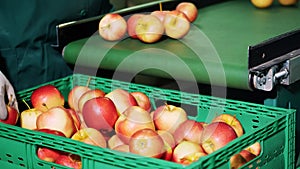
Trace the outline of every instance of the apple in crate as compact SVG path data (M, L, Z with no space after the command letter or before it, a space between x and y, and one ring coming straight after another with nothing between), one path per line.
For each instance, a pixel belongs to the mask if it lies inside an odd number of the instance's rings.
M183 2L179 3L176 7L176 10L181 12L184 13L190 22L194 22L196 19L198 15L198 10L197 8L193 3L189 2Z
M242 136L244 133L243 127L241 123L234 115L228 114L221 114L219 115L212 120L212 122L224 122L231 126L235 131L238 137Z
M179 39L184 37L189 32L190 28L190 23L185 14L179 11L175 10L168 12L165 16L164 22L163 24L165 28L165 31L166 35L174 39Z
M71 116L73 120L74 125L76 130L80 129L82 124L79 114L74 110L70 108L66 108L66 110Z
M20 125L23 129L24 128L31 130L35 130L37 128L36 123L37 119L40 114L42 114L42 111L38 110L35 108L31 108L26 110L25 110L21 112L20 117Z
M87 101L93 98L99 97L103 97L105 96L105 92L100 89L92 89L87 91L83 94L82 94L78 101L78 111L79 109L78 113L82 113L82 110L83 106L86 102Z
M111 99L107 97L97 97L89 100L85 103L82 110L82 114L84 121L88 128L89 127L94 128L101 131L102 132L107 133L112 131L117 120L119 116L115 105Z
M237 138L237 135L235 131L231 126L224 122L214 122L212 123L211 123L206 126L205 127L202 133L201 142L203 148L207 154L213 153L215 151L225 146L231 141Z
M139 40L146 43L152 43L157 42L161 38L164 33L164 27L162 22L156 16L152 15L146 15L144 16L143 16L137 20L136 30L136 34Z
M255 142L255 143L244 149L246 150L257 156L259 156L261 152L261 144L259 142Z
M180 124L178 128L176 129L174 133L174 137L176 141L177 144L183 140L185 140L192 141L199 144L201 143L201 138L202 132L204 128L201 122L196 122L198 121L187 119L189 120L187 120Z
M118 114L122 114L128 107L133 106L137 106L137 103L134 97L127 91L123 89L119 88L117 88L106 94L105 97L107 97L112 100L116 107Z
M245 162L248 162L255 158L256 156L257 158L257 156L250 152L246 150L242 150L239 154L247 161Z
M115 41L119 40L123 38L127 31L127 23L125 19L119 14L115 13L107 13L101 20L100 19L98 31L99 29L99 35L104 39L108 41Z
M137 21L140 17L144 16L144 14L138 13L134 14L133 14L128 18L127 23L127 32L130 37L134 39L137 39L138 38L136 33L136 29Z
M111 149L114 150L124 152L130 152L129 147L129 145L125 144L121 144L123 145L119 145Z
M233 155L230 159L229 164L230 162L230 169L237 169L241 167L248 162L246 160L241 154L237 154Z
M7 116L4 120L1 120L0 118L0 122L3 123L12 125L16 125L17 122L19 117L19 113L13 106L7 105L6 104Z
M64 133L65 136L69 138L70 137L75 133L76 129L72 116L67 111L64 107L60 106L56 106L58 107L53 107L39 115L36 121L37 129L50 129L59 131L63 133Z
M75 169L81 169L82 167L82 163L80 157L80 156L73 154L63 154L61 155L56 159L55 163L60 165Z
M172 160L173 150L176 145L176 143L174 137L170 132L163 130L156 130L156 132L160 135L164 142L164 153L163 153L161 158L165 160L171 161Z
M50 162L54 162L62 153L61 151L50 148L44 147L39 147L37 151L37 155L39 159ZM58 136L65 137L65 136L62 132L54 130L48 129L39 129L41 130L36 130L38 131L46 133L51 134Z
M155 130L155 127L152 119L150 115L150 113L138 106L131 106L122 113L118 118L115 124L115 131L119 138L126 144L128 144L131 137L135 132L139 130L148 128L149 129Z
M178 163L185 165L188 165L198 160L202 157L207 155L202 148L201 145L191 141L181 141L174 149L173 154L172 161Z
M166 104L166 105L159 106L158 108L153 111L153 119L156 129L161 130L166 130L173 134L174 134L175 130L179 127L179 125L188 119L187 114L183 108L177 106L171 105Z
M31 95L31 102L33 107L40 111L45 112L49 109L53 107L60 106L64 106L65 100L61 92L53 85L48 84L50 85L45 85L38 88L33 91Z
M90 89L90 88L86 86L82 86L78 85L79 86L74 86L71 90L68 95L68 103L69 107L77 112L78 112L78 103L81 96L86 92L92 89Z
M107 147L107 145L106 141L104 137L101 133L101 132L93 128L85 128L78 130L71 138L71 139L83 142L87 144L88 144L105 148Z
M156 131L148 128L144 128L146 129L141 129L135 132L131 137L129 141L129 151L132 153L137 154L143 156L156 158L160 158L162 156L164 149L164 141Z
M125 143L116 135L118 134L115 134L109 138L107 144L108 144L108 148L113 149L118 146L120 145L124 145Z
M143 92L139 91L134 91L136 92L131 92L131 94L135 99L137 103L137 105L149 112L151 111L151 102L149 97Z

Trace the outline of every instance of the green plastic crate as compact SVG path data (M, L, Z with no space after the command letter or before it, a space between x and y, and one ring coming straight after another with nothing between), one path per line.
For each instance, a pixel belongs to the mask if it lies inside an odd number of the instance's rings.
M90 80L89 87L94 88L99 88L107 92L117 88L122 88L129 91L141 91L146 93L151 99L152 104L158 106L166 102L181 106L188 111L190 118L200 121L205 121L213 113L225 113L234 114L242 123L245 131L244 135L232 141L228 145L190 165L185 166L164 160L144 157L129 153L124 153L89 145L70 139L39 132L23 129L17 126L13 126L0 123L0 166L4 169L22 169L26 168L33 169L56 169L67 168L53 163L43 161L37 158L36 151L38 146L43 146L80 155L82 160L83 169L115 169L119 168L128 169L179 169L184 168L188 169L205 168L203 169L229 168L229 158L243 149L256 142L260 142L262 146L262 154L246 164L243 168L260 168L271 169L295 168L295 110L272 107L256 104L212 97L153 87L103 78L78 74L55 80L46 84L53 84L61 91L66 99L69 92L74 85L86 85L88 80ZM25 99L29 103L31 92L45 83L37 86L17 93L19 101Z

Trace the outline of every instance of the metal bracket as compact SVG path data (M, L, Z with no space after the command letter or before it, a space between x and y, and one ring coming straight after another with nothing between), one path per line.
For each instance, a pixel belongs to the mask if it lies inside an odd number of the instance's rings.
M300 80L300 49L298 49L268 62L253 68L250 71L252 78L253 87L257 89L267 91L271 91L274 87L274 86L278 84L285 85L289 85L299 80Z

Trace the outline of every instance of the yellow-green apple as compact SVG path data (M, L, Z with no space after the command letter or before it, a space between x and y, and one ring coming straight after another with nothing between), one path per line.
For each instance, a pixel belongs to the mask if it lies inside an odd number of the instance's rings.
M107 144L105 139L101 132L93 128L84 128L79 130L74 134L72 135L71 139L83 142L87 144L88 144L105 148L107 147Z
M151 102L149 97L144 92L138 91L134 91L136 92L131 92L131 94L135 99L137 103L137 105L149 112L151 111Z
M176 143L174 137L170 132L163 130L156 130L156 132L160 135L164 142L164 151L161 158L165 160L171 161L172 159L173 149L176 145Z
M188 119L179 125L179 127L175 130L174 134L174 138L175 138L177 144L183 140L192 141L199 144L201 143L201 138L202 132L204 128L201 122L196 122L198 121Z
M259 156L261 152L261 144L259 142L255 142L255 143L244 149L246 150L257 156Z
M0 121L2 123L13 125L17 125L16 124L19 118L19 113L13 106L7 105L6 104L7 115L6 119L2 120L1 118Z
M83 86L77 85L79 86L74 86L71 90L68 95L68 104L71 109L75 110L75 112L76 112L80 111L78 109L78 102L80 97L86 92L90 90L92 90L87 86Z
M148 157L159 158L161 157L164 151L164 143L163 139L160 136L155 130L150 129L146 128L148 129L141 129L135 132L131 137L129 141L129 151L132 153Z
M82 162L80 156L73 154L63 154L59 156L55 161L55 163L60 165L75 169L82 169Z
M127 25L126 21L120 14L114 13L108 13L100 20L99 24L99 28L98 28L100 36L104 39L108 41L115 41L119 40L123 38L127 31Z
M170 11L161 10L163 11L159 10L154 10L156 11L153 11L149 14L152 15L153 15L159 18L162 23L164 22L164 18L166 14L167 13Z
M133 134L134 133L139 130L148 128L149 129L155 130L155 127L152 119L150 115L150 113L138 106L131 106L122 113L117 120L115 124L115 131L119 138L126 144L128 144L130 139Z
M25 110L21 112L20 117L20 125L23 129L24 128L31 130L35 130L37 128L36 123L37 118L41 113L42 115L42 111L38 110L35 108L31 108L26 110Z
M190 2L182 2L180 3L176 6L176 10L180 11L180 12L184 13L190 22L194 22L196 19L198 15L198 10L196 6L194 6L196 5Z
M201 144L203 148L207 154L213 153L215 151L223 147L229 143L231 141L237 138L237 135L233 128L231 126L224 122L214 122L207 125L202 132L201 140Z
M156 108L153 112L153 119L156 129L161 130L166 130L173 134L180 124L187 120L188 119L186 111L182 108L178 106L171 105L165 104L167 105L162 105Z
M162 22L156 16L152 15L146 15L144 16L143 16L137 20L136 30L136 34L139 40L146 43L153 43L158 41L162 36L164 32L164 27Z
M122 114L128 107L133 106L137 106L137 103L134 97L127 91L123 89L119 88L117 88L106 94L105 97L107 97L111 99L115 105L117 110L118 114Z
M100 131L104 134L112 131L114 127L115 123L119 116L115 105L111 99L107 97L97 97L89 100L83 105L82 114L84 121L88 128L89 127L94 128Z
M234 155L230 158L230 169L237 169L241 167L248 162L243 158L244 157L240 155L242 154L236 154Z
M64 154L61 151L50 148L44 147L38 147L37 151L37 155L39 159L50 162L54 162L61 154ZM62 132L49 129L39 129L41 130L36 130L38 131L46 133L51 134L58 136L65 137L65 136Z
M234 115L228 114L221 114L217 116L211 121L214 122L224 122L230 125L235 131L238 137L242 136L244 133L243 127L241 123Z
M40 111L44 112L53 107L60 106L64 106L65 100L61 92L53 85L52 85L48 84L50 85L45 85L38 88L33 91L31 95L31 102L33 107Z
M174 39L179 39L184 37L189 32L190 28L190 23L185 14L179 11L175 10L168 12L165 16L164 23L163 23L165 30L166 35Z
M250 152L246 150L242 150L239 154L247 161L245 162L248 162L255 158L256 156L257 158L257 156Z
M196 143L191 141L180 141L182 142L178 143L174 149L173 154L172 161L178 163L185 165L188 165L198 160L202 157L207 155L199 144Z
M37 129L50 129L59 131L63 133L64 133L65 136L69 138L71 135L75 133L76 129L72 116L67 111L64 107L60 106L56 106L58 107L53 107L51 108L39 115L36 121Z
M78 113L82 113L82 109L85 102L93 98L98 97L103 97L105 96L105 92L103 90L99 89L92 89L90 90L89 90L82 94L78 101L78 111L79 109Z
M116 135L118 134L115 134L109 138L107 142L107 144L108 148L113 149L118 146L120 145L124 145L125 143Z
M113 150L124 152L130 152L129 147L129 145L125 144L121 144L123 145L119 145L113 148Z
M128 18L127 23L127 32L130 37L136 39L138 38L136 32L136 30L137 20L141 17L145 15L141 13L136 13L134 14L133 14Z

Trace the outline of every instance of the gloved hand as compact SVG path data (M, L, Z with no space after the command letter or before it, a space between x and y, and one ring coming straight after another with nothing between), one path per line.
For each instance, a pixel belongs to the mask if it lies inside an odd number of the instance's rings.
M10 106L12 106L19 112L18 108L18 104L16 98L14 90L11 84L2 72L0 70L0 119L4 120L5 119L7 118L7 110L5 100L5 96L7 96L9 101Z

